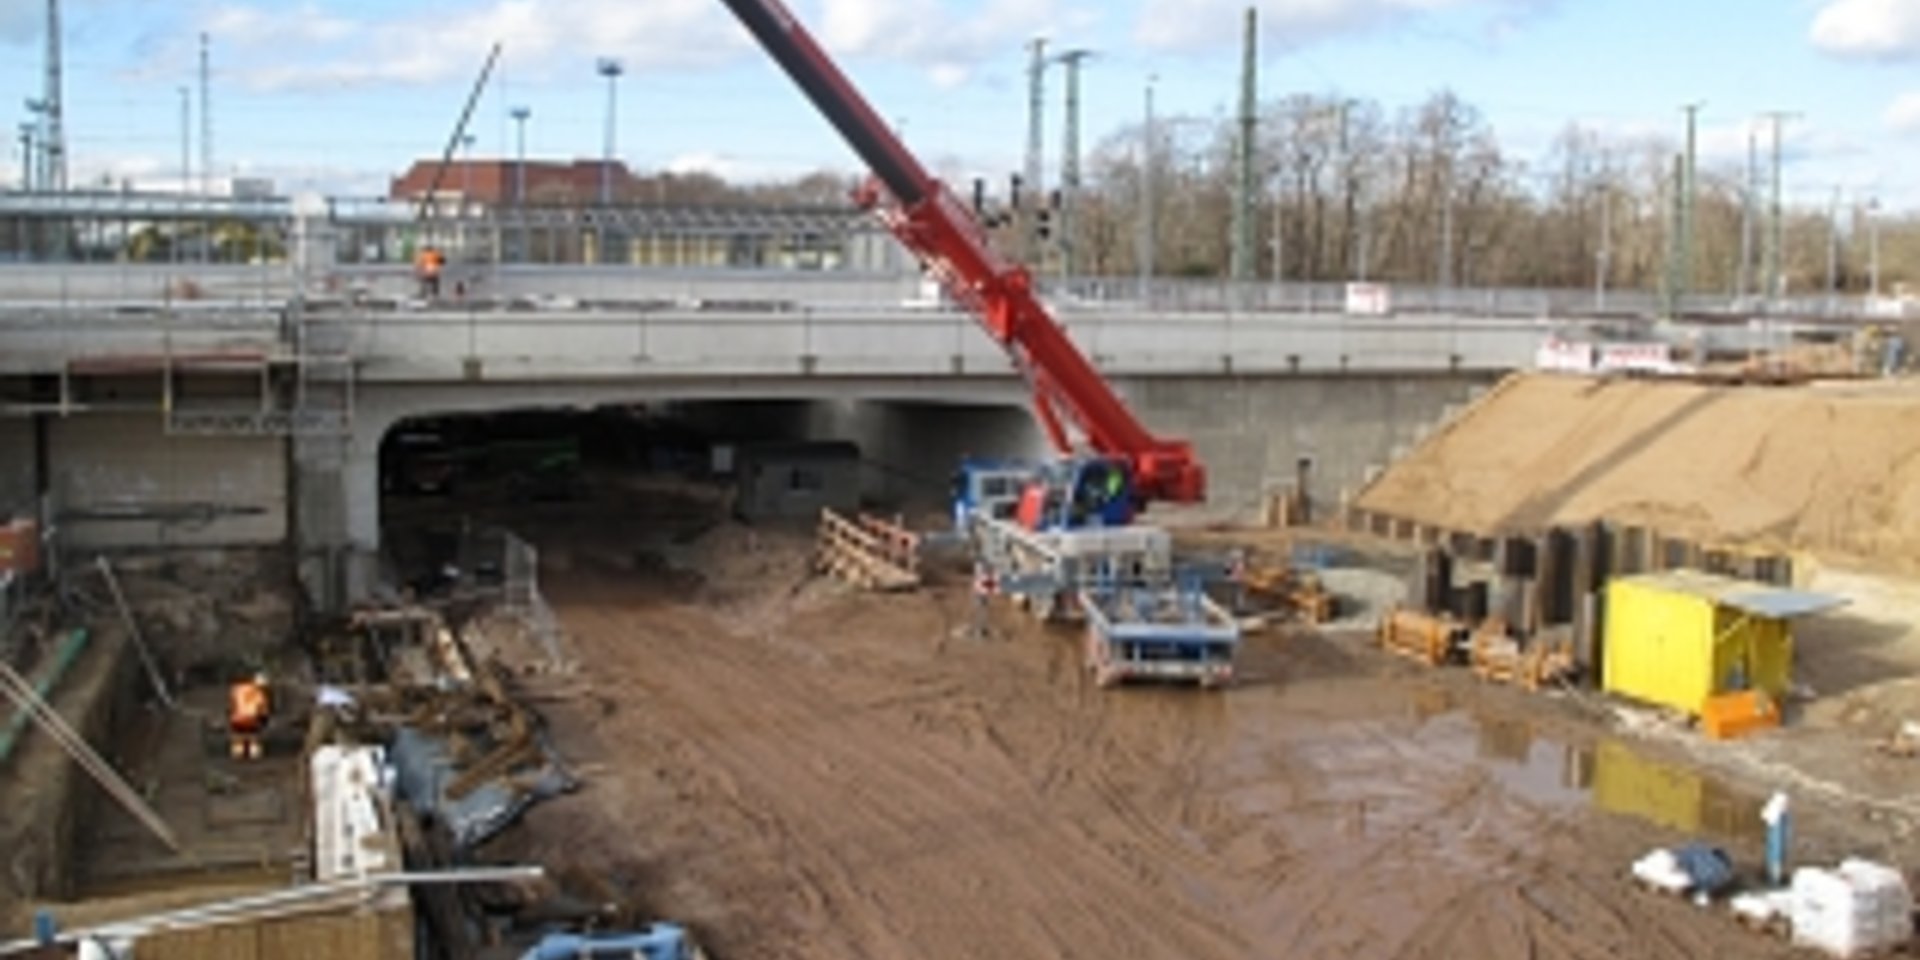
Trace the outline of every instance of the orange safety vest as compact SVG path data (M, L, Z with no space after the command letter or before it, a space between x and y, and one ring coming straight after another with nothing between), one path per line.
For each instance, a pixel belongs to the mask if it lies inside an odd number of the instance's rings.
M270 709L269 698L266 689L257 683L244 682L235 684L230 689L230 701L229 714L230 724L235 730L254 730L265 725Z
M440 272L444 258L435 248L427 248L420 251L416 258L416 268L420 275L427 277L437 277Z

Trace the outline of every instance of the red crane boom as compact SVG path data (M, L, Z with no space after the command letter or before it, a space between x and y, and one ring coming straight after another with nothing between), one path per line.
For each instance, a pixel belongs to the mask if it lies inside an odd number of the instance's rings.
M952 298L971 310L1027 377L1034 394L1035 414L1059 451L1073 454L1069 425L1080 432L1094 452L1129 464L1137 496L1143 501L1197 502L1205 498L1206 474L1187 441L1156 437L1139 421L1036 297L1028 271L997 256L976 218L944 184L929 174L780 0L722 0L870 168L874 179L857 195L862 205L876 210L896 236L941 280Z

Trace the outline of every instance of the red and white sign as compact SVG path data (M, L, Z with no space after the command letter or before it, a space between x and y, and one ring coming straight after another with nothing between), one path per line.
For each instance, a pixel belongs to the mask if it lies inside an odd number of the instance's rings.
M1536 369L1576 373L1610 373L1683 374L1691 372L1690 368L1674 362L1672 345L1664 343L1588 343L1552 338L1544 342L1536 352Z
M1346 288L1346 313L1352 315L1377 316L1388 316L1391 312L1392 306L1390 289L1387 285L1372 283L1347 283Z
M1675 372L1671 346L1663 343L1628 343L1624 344L1605 344L1600 346L1595 366L1597 370L1604 372L1632 372L1665 373Z
M1537 369L1584 373L1591 372L1594 367L1594 348L1592 344L1563 340L1555 338L1546 341L1536 352L1536 365Z

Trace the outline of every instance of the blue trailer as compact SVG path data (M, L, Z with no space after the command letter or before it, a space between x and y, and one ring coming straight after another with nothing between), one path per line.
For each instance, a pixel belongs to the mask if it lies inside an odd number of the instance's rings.
M1105 687L1133 680L1191 682L1210 689L1232 683L1240 633L1238 623L1195 582L1184 585L1121 583L1082 589L1079 604L1086 620L1086 665L1098 685Z
M624 933L604 933L587 935L567 933L549 934L522 956L521 960L699 960L703 955L692 943L685 929L673 924L659 923L644 931Z

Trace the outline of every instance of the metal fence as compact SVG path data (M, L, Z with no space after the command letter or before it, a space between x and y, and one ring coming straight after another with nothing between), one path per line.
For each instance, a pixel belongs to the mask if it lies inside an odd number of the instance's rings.
M535 546L505 527L475 526L464 529L458 545L458 591L469 596L495 599L494 613L521 625L526 639L546 657L548 669L563 670L568 663L562 649L560 622L545 599L539 584L539 552Z
M1846 320L1873 319L1894 320L1920 315L1920 310L1902 301L1836 293L1772 298L1703 293L1672 299L1656 291L1505 287L1452 287L1383 283L1385 312L1400 315L1439 314L1530 318L1779 317ZM1043 281L1043 289L1063 310L1097 310L1117 307L1176 312L1242 312L1343 313L1349 309L1348 284L1159 278L1086 277Z
M533 545L509 531L504 531L502 541L502 612L521 621L532 639L544 650L552 667L558 668L566 663L560 645L560 630L557 618L542 594L539 583L539 553Z

